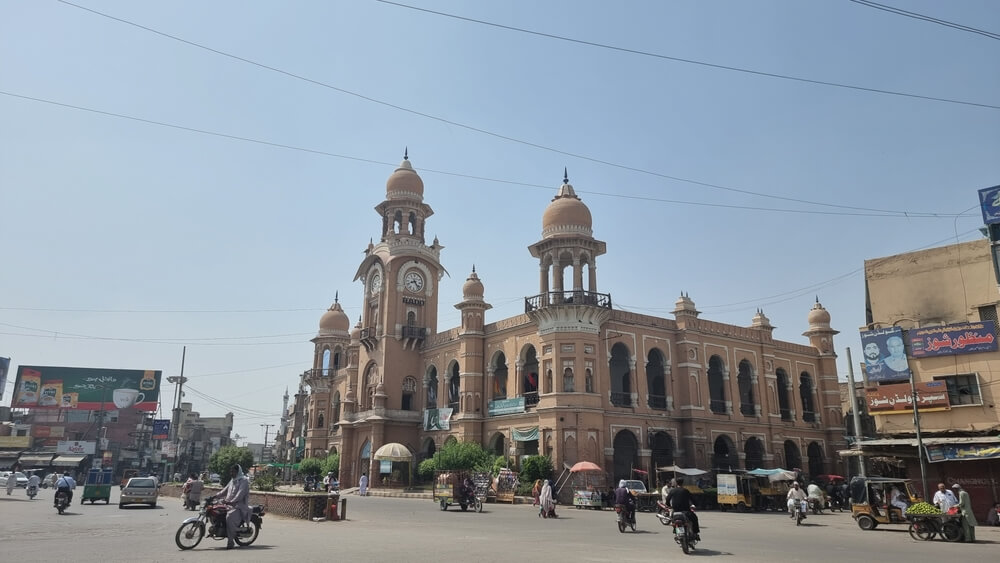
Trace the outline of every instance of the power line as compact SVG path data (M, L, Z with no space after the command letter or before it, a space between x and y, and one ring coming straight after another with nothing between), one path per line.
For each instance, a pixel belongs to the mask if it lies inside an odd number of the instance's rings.
M315 85L323 87L373 103L499 139L603 165L653 176L732 192L806 204L859 210L864 208L835 204L816 202L789 197L766 194L673 176L583 155L512 137L401 106L348 90L314 79L210 47L163 32L156 29L62 0L57 0L64 4L159 35L163 37L225 57ZM953 101L951 102L985 107L1000 110L999 106ZM846 87L842 85L802 79L795 80ZM885 213L902 214L897 210L877 210ZM857 89L888 93L892 92L855 87ZM768 73L743 70L741 71L770 76ZM734 67L726 67L704 63L700 64L738 70ZM908 95L917 98L936 99L922 96ZM788 78L781 75L772 75L778 77Z
M216 310L208 309L109 309L83 308L50 308L28 307L6 307L0 306L0 310L35 312L63 312L96 313L112 313L173 314L214 314L247 313L294 312L316 312L327 310L316 307L304 308L245 309L220 309Z
M649 52L547 33L530 30L423 8L386 0L375 0L381 3L435 15L502 29L568 42L654 58L767 77L833 87L897 96L993 109L1000 109L1000 106L924 95L818 80L725 65Z
M860 5L873 8L895 14L945 26L958 30L981 35L988 38L1000 40L1000 34L975 28L933 17L866 0L848 0Z
M174 345L183 343L194 346L223 345L248 345L253 346L273 344L301 344L303 341L281 342L215 342L221 340L254 340L270 338L279 338L295 336L307 336L315 334L311 332L303 333L291 333L279 335L246 336L234 337L184 338L127 338L90 335L44 329L0 322L0 326L45 333L41 334L15 333L6 332L1 334L33 337L93 340L145 343L170 344Z
M772 195L666 175L650 171L595 160L609 165L658 177L727 191L812 205L857 210L867 212L842 212L799 209L775 208L677 200L647 196L638 196L576 189L577 193L598 195L608 197L684 205L785 213L869 217L922 218L954 218L956 214L934 213L877 209L826 203ZM206 130L101 110L0 90L2 95L96 114L207 135L291 150L373 164L392 166L396 164L290 145ZM422 167L423 172L546 190L551 192L552 186L491 178Z
M217 372L202 374L187 376L189 378L196 378L223 375L239 374L258 371L262 371L300 365L307 362L300 361L284 364L246 369L221 372Z

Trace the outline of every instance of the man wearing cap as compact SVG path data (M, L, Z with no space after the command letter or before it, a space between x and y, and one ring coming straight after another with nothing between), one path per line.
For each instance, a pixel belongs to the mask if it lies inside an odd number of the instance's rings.
M968 492L957 483L952 486L958 497L958 505L962 518L963 542L975 542L975 528L977 521L974 515L970 496Z

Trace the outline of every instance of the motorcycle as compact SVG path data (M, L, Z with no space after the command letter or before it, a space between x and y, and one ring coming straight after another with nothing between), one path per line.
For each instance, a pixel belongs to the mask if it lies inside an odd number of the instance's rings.
M28 485L26 488L26 493L29 498L29 499L33 500L36 495L38 494L38 487L35 485Z
M227 539L226 515L229 507L223 504L214 504L215 497L207 497L204 502L198 516L187 518L178 529L175 535L175 543L182 550L187 550L195 548L205 536L218 540ZM242 522L236 533L235 543L242 547L251 545L258 537L265 512L261 505L252 505L250 521Z
M657 508L656 515L662 524L672 526L672 534L676 543L680 546L683 552L687 554L694 549L695 544L699 541L694 532L692 522L685 513L672 511L661 502L657 502Z
M794 499L789 499L787 504L788 510L792 512L796 522L796 526L801 525L801 521L806 518L806 513L808 509L808 504L806 500L799 501Z
M813 514L816 515L822 514L824 506L824 502L823 499L816 498L811 496L808 500L809 507L811 508Z
M615 505L615 511L617 515L617 525L620 533L624 533L626 527L631 527L632 532L636 532L636 523L635 514L636 510L633 508L630 510L621 505Z
M70 504L70 500L68 494L64 491L57 491L55 497L55 504L59 514L63 514L66 509Z

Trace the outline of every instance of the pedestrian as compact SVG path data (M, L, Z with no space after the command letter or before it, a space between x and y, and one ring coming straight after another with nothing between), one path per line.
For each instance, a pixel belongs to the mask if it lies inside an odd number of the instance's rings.
M991 526L1000 526L1000 502L994 502L988 513L986 521L986 525Z
M359 485L359 496L366 496L368 487L369 481L367 474L363 473L362 477L360 478Z
M192 510L196 510L201 501L201 498L204 486L203 481L198 477L197 473L191 473L188 482L184 485L188 488L187 495L187 500L185 508L189 508Z
M541 490L539 498L540 510L539 515L545 518L554 517L556 516L554 507L555 503L552 494L551 480L545 480Z
M7 477L6 486L6 492L8 496L11 495L16 484L17 479L16 478L16 474L14 471L10 471Z
M532 490L533 504L532 506L539 506L539 500L541 492L542 484L541 479L536 479L533 486Z
M932 500L933 504L939 508L942 512L947 514L952 507L957 505L958 501L955 495L947 489L945 483L938 483L938 490L934 495Z
M962 516L963 542L975 543L975 528L978 523L974 515L971 499L969 493L956 482L952 488L958 492L958 506Z

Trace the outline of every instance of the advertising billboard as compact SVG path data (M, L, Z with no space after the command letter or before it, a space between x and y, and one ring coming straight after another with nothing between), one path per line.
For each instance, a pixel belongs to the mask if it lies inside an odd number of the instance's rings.
M135 370L39 366L23 366L18 366L12 408L34 408L106 410L134 408L144 411L155 411L158 403L161 377L162 372L158 370Z
M868 331L861 331L861 339L868 381L877 383L893 381L907 380L911 377L901 327L892 327Z
M57 453L62 454L80 454L93 455L96 450L96 441L61 441L57 443Z
M170 419L154 419L153 422L152 439L158 440L167 439L170 431Z
M1000 458L1000 444L994 443L988 444L972 444L950 445L946 444L936 445L929 445L925 447L928 461L933 462L969 460L988 459L995 459Z
M987 352L992 352L998 349L995 333L995 321L983 321L952 324L943 326L912 329L907 333L911 344L911 356L915 358Z
M1000 223L1000 185L979 190L982 214L984 222L987 225L996 223Z
M901 383L869 388L865 390L869 414L912 414L913 402L910 383ZM918 409L922 412L942 410L950 410L950 403L946 381L932 381L914 383L917 392L918 404Z

